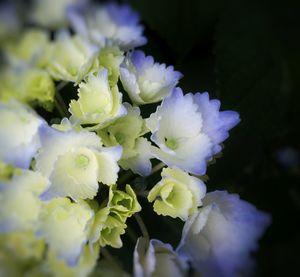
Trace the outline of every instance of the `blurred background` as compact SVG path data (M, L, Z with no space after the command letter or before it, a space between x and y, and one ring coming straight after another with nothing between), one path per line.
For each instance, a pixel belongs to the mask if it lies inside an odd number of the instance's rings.
M222 109L230 109L239 111L242 121L231 133L230 137L225 143L223 154L216 163L210 166L207 173L209 179L207 183L208 190L223 189L240 194L243 199L272 214L273 222L260 243L260 249L256 255L257 263L257 276L287 276L291 274L300 274L299 264L300 236L300 134L299 130L300 110L300 48L299 1L239 0L224 1L220 0L132 0L123 2L129 3L140 13L145 29L145 34L149 41L142 49L148 54L153 55L157 61L172 65L185 75L179 84L185 92L199 92L208 91L212 97L221 99ZM150 235L171 242L176 243L181 233L181 223L173 220L163 231L158 228L157 216L153 216L154 224L149 224ZM153 215L150 205L147 217Z

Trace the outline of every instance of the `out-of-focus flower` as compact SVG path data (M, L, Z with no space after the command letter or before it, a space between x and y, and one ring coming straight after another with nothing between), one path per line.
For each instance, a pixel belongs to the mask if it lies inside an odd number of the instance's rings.
M187 265L184 260L180 259L180 258L172 248L172 246L153 239L149 242L144 238L139 238L135 247L134 256L134 277L149 277L153 276L176 277L180 277L187 276Z
M141 207L137 199L137 197L131 186L127 184L125 190L127 191L125 192L117 189L117 186L115 185L110 186L109 197L108 207L110 207L110 211L115 213L122 218L124 222L125 222L127 218L132 216L135 213L139 212L141 209Z
M286 168L291 168L296 167L299 165L300 161L300 155L298 150L291 146L287 146L277 149L276 154L277 162L278 160L279 164Z
M124 4L109 3L104 5L97 5L93 6L83 15L78 13L78 9L72 9L68 14L72 26L77 33L94 43L98 44L99 46L114 45L118 46L123 50L127 50L144 44L147 42L146 38L142 35L143 31L143 27L139 23L139 17L137 13L132 10L129 6Z
M60 80L73 82L78 83L90 73L95 71L98 67L98 61L96 58L99 50L98 47L93 46L86 41L82 38L78 36L72 36L66 31L62 31L56 34L55 41L50 44L48 49L47 56L47 69L51 76L56 80Z
M106 207L99 210L95 215L93 225L89 236L89 240L91 244L98 242L102 248L107 245L111 246L115 248L121 248L123 244L120 236L125 233L125 230L127 226L120 217L115 213L111 211L110 207Z
M24 32L18 40L7 43L4 49L4 52L7 57L9 62L14 66L22 66L26 65L42 67L45 63L46 50L49 43L49 34L45 31L37 29L29 29Z
M6 163L10 163L18 167L27 169L29 166L32 158L36 153L37 150L40 145L38 130L41 125L46 123L27 106L15 101L11 101L6 103L0 103L0 159Z
M108 80L108 73L106 69L104 69L99 72L97 76L90 74L87 81L79 84L79 94L78 92L79 100L71 100L70 107L70 113L72 114L71 121L82 124L97 124L97 128L102 128L117 118L122 116L126 114L126 110L122 103L122 95L119 91L117 86L110 87Z
M115 47L106 47L101 49L98 57L99 61L100 68L104 68L108 70L108 78L110 86L113 86L117 84L119 77L120 73L119 69L120 65L124 59L124 57L123 53L118 47L114 46Z
M25 262L29 260L33 261L34 260L38 261L42 260L45 247L45 243L43 240L39 239L35 236L34 232L30 230L26 231L18 231L0 235L0 255L1 257L5 256L9 256L16 260L21 260ZM3 276L8 276L6 275L0 275Z
M38 271L41 275L36 276L45 276L61 277L59 276L68 277L89 277L96 265L97 260L99 256L99 245L94 245L92 250L89 245L84 245L83 249L77 264L71 267L66 264L64 260L61 260L57 258L54 252L48 251L46 259L44 263L39 266Z
M193 214L202 203L202 199L205 195L206 191L206 187L204 183L199 179L195 177L191 176L184 172L178 169L174 168L164 168L161 174L162 180L151 189L148 195L149 202L154 202L154 210L157 214L166 216L170 216L174 218L178 217L185 221L192 214Z
M26 171L16 170L11 180L0 182L0 200L1 204L0 209L0 233L5 233L15 231L19 231L34 230L39 218L39 216L42 204L39 198L40 193L48 186L48 180L41 175L40 173L27 170Z
M75 8L83 8L88 1L89 0L34 0L32 4L32 10L30 16L31 21L38 25L52 29L56 29L66 27L68 23L67 17L67 13L68 9Z
M111 124L105 128L98 131L99 136L102 138L104 145L109 146L121 145L123 148L123 152L121 160L119 162L122 168L126 169L130 169L136 173L144 176L149 174L151 170L151 165L150 158L152 158L151 149L151 144L145 138L141 138L141 136L148 132L143 119L140 114L140 109L137 107L132 107L129 103L124 103L125 108L126 106L127 114L124 116L119 118Z
M11 1L7 1L3 3L1 1L0 6L0 46L2 46L2 44L6 44L8 40L15 38L18 34L21 28L21 24L20 19L17 14L17 10L15 5Z
M53 252L56 258L63 260L70 266L75 266L79 259L86 241L87 243L89 229L94 215L93 210L84 202L73 203L67 198L58 198L52 200L44 205L40 215L39 229L37 233L39 237L44 238L49 246L49 250Z
M173 66L168 66L167 68L165 64L154 63L152 56L147 56L139 49L128 54L120 68L120 76L123 86L133 103L139 105L158 102L170 95L173 90L182 76L181 72L174 71Z
M6 101L10 99L16 99L22 102L27 103L33 105L37 104L42 106L46 109L50 111L53 107L54 98L55 92L55 88L54 83L52 79L48 73L44 70L35 68L17 68L9 67L4 70L1 74L0 79L1 84L0 91L0 100Z
M0 182L4 182L8 181L12 178L14 171L14 167L12 165L4 163L4 162L0 160Z
M208 93L200 93L183 95L181 89L176 88L170 97L166 98L153 114L146 121L147 126L152 132L151 140L160 148L153 147L152 152L154 156L161 160L169 166L176 166L190 173L200 175L205 174L207 163L216 154L222 150L220 143L224 141L228 136L228 131L236 125L239 121L239 114L232 111L219 111L220 103L218 100L209 100Z
M251 252L256 250L258 246L258 240L262 235L266 228L270 223L270 215L259 211L252 205L247 202L240 199L238 195L234 194L230 194L225 191L216 191L207 194L203 201L203 207L197 212L189 218L184 227L180 244L176 250L181 256L190 261L193 267L203 276L235 276L244 272L248 273L252 265L252 261L250 255Z
M43 256L45 249L45 242L42 240L36 238L35 234L31 231L19 231L0 235L0 276L15 276L17 277L22 276L27 277L36 275L26 275L29 269L34 266L40 263L43 258Z
M118 146L109 148L103 148L99 137L94 133L83 130L78 133L72 130L64 132L59 131L49 127L41 128L41 147L36 157L36 168L50 180L50 185L41 197L45 200L55 197L61 197L68 196L76 200L89 198L91 199L97 194L99 182L109 185L113 184L117 181L119 168L117 162L120 158L122 154L122 147Z

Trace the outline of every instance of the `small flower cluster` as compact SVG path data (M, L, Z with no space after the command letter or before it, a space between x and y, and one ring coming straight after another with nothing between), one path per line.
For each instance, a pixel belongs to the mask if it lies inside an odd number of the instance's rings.
M229 137L229 130L239 123L239 114L233 111L220 111L220 101L210 98L208 93L185 93L177 86L182 74L170 66L156 62L142 51L134 49L146 43L139 17L129 6L112 3L98 5L79 0L33 1L27 22L31 27L25 27L17 15L16 7L8 3L0 9L9 19L0 16L0 46L5 62L1 65L0 110L0 276L87 276L108 271L107 267L98 261L99 253L105 253L106 246L120 249L123 245L121 236L128 231L127 219L135 215L144 235L137 240L134 252L134 273L135 277L150 276L186 276L190 268L204 276L235 276L250 269L252 263L250 253L257 248L257 242L270 222L270 217L236 195L223 191L208 192L202 177L206 174L207 166L222 150L223 142ZM158 240L150 239L139 213L142 208L137 199L137 192L146 198L156 214L180 219L185 222L180 243L176 249ZM161 170L161 180L142 192L128 182L136 178L144 178ZM158 103L157 110L145 119L143 110L145 105ZM126 96L131 103L122 101Z

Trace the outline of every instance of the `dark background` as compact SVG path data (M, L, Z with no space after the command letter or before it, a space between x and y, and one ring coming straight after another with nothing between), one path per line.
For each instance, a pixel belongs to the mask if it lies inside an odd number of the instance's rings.
M219 0L132 0L126 1L138 11L145 26L145 34L149 41L142 49L148 54L154 56L156 61L172 65L185 75L178 85L186 92L199 92L208 91L211 97L221 99L222 109L237 110L240 114L242 121L231 133L230 138L226 141L222 157L209 167L207 174L209 178L207 184L208 190L223 189L238 193L246 200L272 214L272 224L260 242L260 249L256 255L258 276L287 276L291 274L300 276L299 264L300 260L300 204L299 179L300 175L299 160L300 138L299 130L300 108L299 102L300 80L299 5L292 1L244 0L223 1ZM144 210L145 218L151 218L146 223L152 237L176 244L181 234L181 222L155 216L150 205L145 202L149 209ZM278 151L290 147L294 156L288 155L286 166L278 160Z

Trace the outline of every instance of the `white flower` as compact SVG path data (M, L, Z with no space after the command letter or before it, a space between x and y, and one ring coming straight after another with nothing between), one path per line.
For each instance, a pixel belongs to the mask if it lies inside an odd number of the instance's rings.
M180 258L172 248L172 246L168 244L165 244L160 241L152 239L149 243L145 238L139 238L135 247L134 256L134 277L148 277L153 276L176 277L181 277L186 276L187 272L187 264L182 260Z
M92 45L82 38L78 36L72 36L66 31L60 31L56 36L55 40L49 45L47 56L47 69L51 76L56 80L61 80L73 82L78 83L90 73L96 71L98 67L98 60L96 59L99 49Z
M35 154L40 144L38 131L40 126L45 123L31 108L18 102L12 101L5 103L0 103L0 159L6 163L10 163L18 167L26 169L29 167L32 158Z
M228 130L235 126L239 121L239 117L238 113L231 111L219 111L220 103L218 100L210 100L207 93L188 94L184 95L178 87L169 97L164 100L155 113L151 114L150 118L146 120L146 124L152 133L151 139L159 148L153 147L152 152L154 156L161 160L169 166L176 166L190 173L200 175L205 174L207 161L211 160L212 156L222 150L220 143L224 141L228 136Z
M94 214L93 210L85 202L73 203L67 198L58 198L52 200L44 205L43 209L40 215L39 229L37 233L40 237L44 238L48 244L51 251L55 254L58 259L61 259L68 263L69 266L75 266L79 259L84 245L87 241L88 233Z
M68 15L72 26L77 33L94 43L100 46L115 45L126 51L127 50L145 44L147 40L142 34L143 32L143 27L139 23L139 16L126 4L121 5L114 3L110 3L103 5L97 5L93 6L83 15L74 9L68 12Z
M79 84L79 94L78 92L79 100L71 100L70 107L70 113L72 114L71 121L82 124L97 124L97 127L102 128L117 118L126 115L126 110L122 103L122 94L118 90L117 86L110 87L108 81L108 73L106 69L102 69L97 76L92 75L94 74L89 75L87 81Z
M258 248L257 242L270 222L270 217L268 214L258 211L254 206L247 202L239 199L239 196L235 194L230 194L225 191L216 191L207 194L203 201L203 207L187 220L184 226L181 241L177 251L180 255L191 262L193 267L203 276L236 276L244 270L248 273L252 263L250 253Z
M67 9L75 6L79 7L88 1L84 0L34 0L32 10L30 15L31 19L34 23L38 24L44 27L53 28L57 28L66 27L67 23Z
M62 132L48 127L41 130L41 140L42 146L36 158L36 168L50 180L50 186L42 195L42 199L46 200L55 197L61 197L68 196L76 200L79 199L92 198L97 194L98 188L98 181L108 185L113 184L117 181L119 168L117 162L120 158L122 154L122 147L118 146L109 148L103 148L100 139L95 133L84 131L76 132L72 130Z
M39 198L40 193L45 189L48 184L48 180L42 176L39 172L35 172L27 170L21 171L16 171L11 180L0 183L0 233L3 233L15 231L19 231L34 230L36 225L38 222L38 218L42 205L42 203Z
M120 68L120 77L124 88L133 102L138 105L159 102L170 94L182 76L180 72L174 70L172 66L167 67L165 64L154 63L152 56L147 56L139 49L128 54Z

